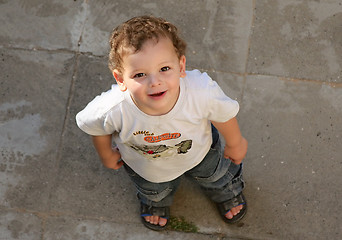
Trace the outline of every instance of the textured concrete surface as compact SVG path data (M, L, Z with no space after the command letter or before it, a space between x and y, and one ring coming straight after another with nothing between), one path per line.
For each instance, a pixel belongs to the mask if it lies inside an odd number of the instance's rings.
M342 180L342 4L339 0L322 1L238 0L191 0L187 1L175 0L156 1L140 0L126 1L50 0L1 0L0 5L0 234L0 239L187 239L340 239L342 235L342 191L340 187ZM245 161L246 196L249 208L246 217L240 224L228 226L222 221L213 204L203 195L198 187L184 178L171 209L172 216L182 216L199 228L199 233L184 233L170 230L162 233L150 231L140 223L139 210L134 188L123 170L115 171L105 169L98 159L89 137L79 130L75 123L75 115L96 95L109 88L113 79L107 67L108 38L111 30L120 23L135 15L152 14L166 18L177 25L188 43L187 61L188 69L197 68L206 72L218 82L228 95L239 101L241 108L238 118L243 133L249 141L249 151Z

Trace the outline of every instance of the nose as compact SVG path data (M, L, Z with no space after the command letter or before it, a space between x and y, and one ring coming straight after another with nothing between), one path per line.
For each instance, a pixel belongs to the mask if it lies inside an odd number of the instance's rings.
M160 80L158 76L154 75L150 75L149 77L149 81L150 87L154 87L160 85Z

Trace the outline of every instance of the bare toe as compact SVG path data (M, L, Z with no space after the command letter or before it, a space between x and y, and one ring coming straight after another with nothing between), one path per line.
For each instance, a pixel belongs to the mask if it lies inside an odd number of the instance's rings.
M151 219L151 216L145 216L144 219L145 217L145 221L150 223Z
M159 218L159 225L161 226L165 226L167 223L167 219L163 218Z
M240 212L243 207L244 206L240 205L238 206L237 206L233 208L227 213L226 214L225 216L229 219L231 219Z
M220 214L224 221L229 224L237 223L239 221L246 215L247 209L247 203L242 193L237 196L231 199L224 202L218 203L216 204Z
M168 222L168 218L170 217L170 209L168 206L164 207L157 207L149 206L141 202L141 216L142 222L147 228L158 231L165 229L166 226Z
M226 218L231 219L232 219L234 215L233 215L231 211L230 211L226 213L225 216Z
M146 216L145 219L145 221L155 225L165 226L167 223L167 219L159 217L160 216Z
M241 210L242 209L242 205L240 205L232 209L232 212L234 216L238 214Z

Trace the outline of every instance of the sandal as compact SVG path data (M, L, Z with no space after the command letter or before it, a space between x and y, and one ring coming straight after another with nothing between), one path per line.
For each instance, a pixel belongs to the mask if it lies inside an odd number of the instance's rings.
M164 230L168 224L169 221L167 221L167 222L164 226L152 224L146 221L144 217L149 216L158 216L166 219L169 220L170 216L170 208L168 207L157 207L149 206L141 202L141 217L142 223L148 228L157 231Z
M225 222L231 224L236 223L242 219L245 215L247 211L247 203L243 194L241 192L241 194L231 199L221 203L217 203L217 205L219 212L221 216ZM243 207L237 215L236 215L231 219L226 218L225 216L232 208L242 205L243 205Z

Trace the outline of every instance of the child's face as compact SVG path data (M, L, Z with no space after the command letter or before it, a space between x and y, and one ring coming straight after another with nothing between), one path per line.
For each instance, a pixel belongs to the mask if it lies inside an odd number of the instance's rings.
M185 77L185 65L186 61L184 55L179 59L171 41L169 38L160 38L157 43L153 40L148 40L139 52L127 55L123 57L123 71L121 74L118 70L114 70L113 74L119 86L122 91L128 90L130 93L133 100L139 109L149 115L162 115L168 113L174 106L178 98L180 90L180 77Z

